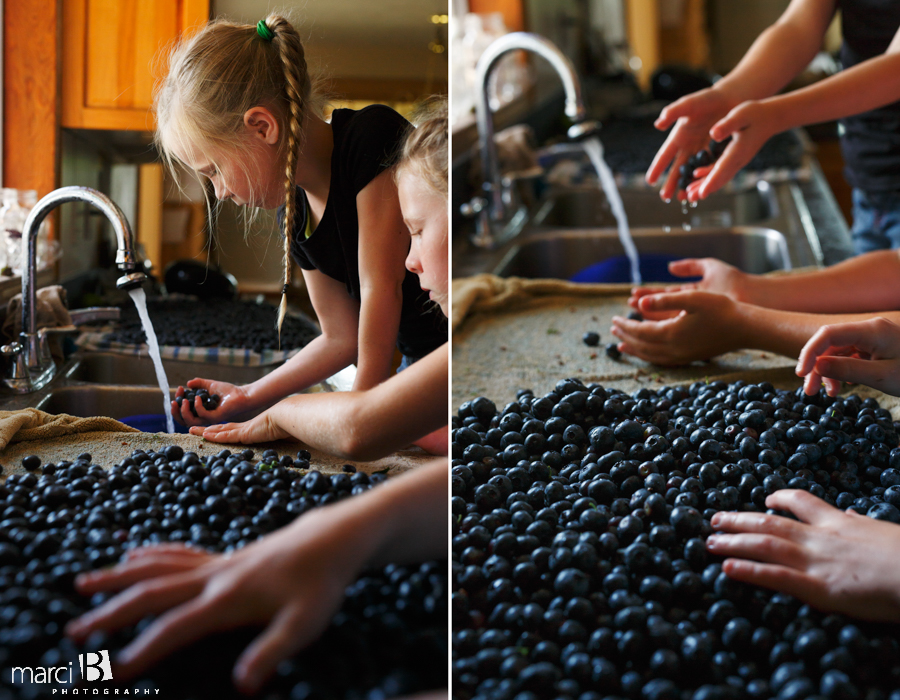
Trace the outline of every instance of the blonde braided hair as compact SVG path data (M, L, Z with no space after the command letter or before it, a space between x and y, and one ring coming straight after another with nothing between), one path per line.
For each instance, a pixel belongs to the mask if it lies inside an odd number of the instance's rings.
M302 130L305 100L310 91L310 80L306 65L304 50L298 34L288 21L277 15L271 15L264 21L274 36L272 42L277 47L284 73L286 95L289 110L285 161L285 211L283 232L284 236L284 285L280 302L277 323L280 338L280 330L287 311L287 292L290 286L292 267L291 244L296 212L296 204L294 178L297 160L297 153L302 143L303 135Z

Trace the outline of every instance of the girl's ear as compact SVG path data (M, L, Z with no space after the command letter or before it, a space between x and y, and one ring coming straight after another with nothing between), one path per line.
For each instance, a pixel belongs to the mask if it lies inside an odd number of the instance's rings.
M243 119L246 131L251 137L261 138L267 145L274 145L278 143L279 131L278 121L270 110L261 106L254 106L245 112Z

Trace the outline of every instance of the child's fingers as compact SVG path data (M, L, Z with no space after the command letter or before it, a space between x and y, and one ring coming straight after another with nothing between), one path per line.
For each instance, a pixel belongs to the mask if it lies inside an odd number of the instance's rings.
M273 673L279 663L314 641L321 631L317 625L309 625L309 616L299 609L289 608L282 610L271 622L261 635L255 639L239 658L234 671L235 680L241 689L250 693L256 692Z
M223 607L221 599L199 596L199 590L190 595L167 605L163 609L173 608L162 615L119 654L116 661L124 677L129 678L143 671L178 649L185 647L215 631L228 625L227 612Z
M736 150L739 142L736 138L726 148L722 155L716 162L708 174L701 182L698 195L705 199L728 183L746 163L736 156Z
M709 134L712 139L718 142L722 141L740 131L748 127L750 123L745 111L740 105L730 111L726 116L714 124L710 129Z
M700 192L702 187L703 179L699 180L695 180L689 184L686 190L687 198L689 202L698 202L701 198Z
M820 376L841 382L850 382L878 388L884 386L894 370L894 362L882 360L867 360L841 356L825 355L817 359L815 367L816 371Z
M682 311L693 312L703 307L703 301L696 296L696 292L689 290L669 293L649 295L641 299L640 306L641 310L647 312Z
M139 583L126 590L99 607L72 621L66 626L66 633L77 640L85 638L94 630L112 631L136 622L147 615L159 613L195 596L202 590L202 584L187 571L153 580Z
M770 535L756 533L712 534L707 540L707 549L714 554L722 556L747 559L785 566L800 564L805 560L804 552L798 545L791 541Z
M103 570L80 576L76 581L76 589L83 594L91 594L102 591L121 590L139 581L184 571L195 568L199 564L194 556L187 558L181 555L168 553L134 560L109 570Z
M778 516L759 513L722 511L715 514L711 521L711 525L717 530L728 533L748 533L761 534L785 540L798 541L802 536L805 526L790 519Z
M666 170L670 163L676 158L679 148L672 135L670 135L655 156L645 176L646 181L651 185L655 185L660 177Z
M678 277L688 277L703 276L705 273L705 266L702 259L689 258L669 262L668 269L670 273Z
M811 370L804 378L803 386L804 392L807 396L813 396L818 394L822 384L822 378L815 370Z
M824 376L823 381L826 391L827 395L833 398L837 396L840 392L841 388L841 382L832 379Z
M196 433L192 427L191 434L200 435L209 441L220 443L241 443L241 426L244 424L234 423L230 423L204 427L197 427Z
M762 563L739 559L727 559L723 564L723 572L732 579L778 591L784 592L794 596L801 600L817 599L821 597L821 586L813 578L801 571L785 566Z
M814 525L819 525L832 516L841 512L822 500L805 491L796 489L784 489L775 492L766 498L766 506L773 509L790 512L799 518L802 522Z

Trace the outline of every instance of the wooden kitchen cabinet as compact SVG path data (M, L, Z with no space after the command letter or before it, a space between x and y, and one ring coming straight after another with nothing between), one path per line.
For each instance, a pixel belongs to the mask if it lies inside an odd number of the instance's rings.
M184 31L204 24L209 18L209 0L62 0L62 90L61 125L68 128L152 131L155 126L151 110L154 83L164 69L162 50L176 40Z

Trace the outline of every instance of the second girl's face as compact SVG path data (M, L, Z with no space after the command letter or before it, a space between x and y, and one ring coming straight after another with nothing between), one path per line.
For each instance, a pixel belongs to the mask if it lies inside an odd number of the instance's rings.
M174 150L175 155L190 168L210 180L215 190L215 197L220 200L230 200L239 205L273 209L284 203L284 183L283 174L268 150L263 146L251 141L248 153L239 155L223 153L214 156L203 154L198 151L183 152L179 147Z
M398 193L403 217L411 235L411 246L406 262L406 268L418 275L421 288L429 293L430 298L440 306L445 316L449 316L448 291L448 220L446 199L427 186L420 178L405 169L401 174L398 184Z

